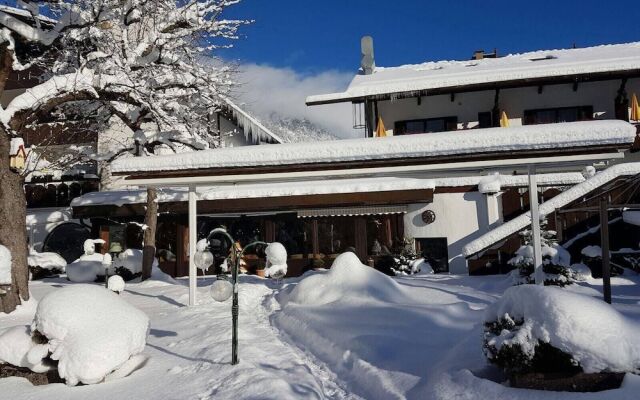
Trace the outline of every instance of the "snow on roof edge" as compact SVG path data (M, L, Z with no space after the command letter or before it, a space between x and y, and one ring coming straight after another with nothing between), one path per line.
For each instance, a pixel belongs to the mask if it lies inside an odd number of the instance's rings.
M559 149L568 149L576 147L631 144L636 136L636 128L627 122L616 120L593 121L521 126L506 128L491 128L375 138L348 139L310 143L288 143L269 146L250 146L214 149L176 155L124 158L112 162L112 173L152 172L217 168L288 165L426 157L497 152Z
M600 187L618 177L640 174L640 162L617 164L576 185L545 202L539 205L539 210L540 216L543 217ZM494 244L519 231L531 224L531 213L528 211L486 233L464 246L461 254L467 258L488 248Z
M285 143L285 141L266 127L259 121L226 97L221 97L232 110L233 115L237 120L238 126L242 129L246 139L248 140L250 134L257 131L257 138L260 139L264 135L271 137L273 139L279 143Z

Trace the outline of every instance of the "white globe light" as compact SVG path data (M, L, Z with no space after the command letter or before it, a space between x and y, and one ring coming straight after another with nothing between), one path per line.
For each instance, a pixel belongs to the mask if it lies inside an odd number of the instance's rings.
M208 251L197 251L194 256L194 262L197 268L203 270L203 271L209 268L213 263L214 259L212 253Z
M223 302L230 298L232 294L233 290L233 285L229 281L222 279L217 280L211 285L210 294L213 299L218 302Z

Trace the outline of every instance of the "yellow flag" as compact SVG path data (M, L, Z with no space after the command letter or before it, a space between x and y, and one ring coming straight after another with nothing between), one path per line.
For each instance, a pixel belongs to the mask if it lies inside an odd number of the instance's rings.
M509 127L509 120L507 115L505 111L502 111L500 121L500 127Z
M385 137L387 136L384 124L382 119L379 115L377 123L376 136L377 137Z
M632 95L631 108L631 114L630 119L635 121L639 121L640 119L640 105L638 101L638 99L635 93Z

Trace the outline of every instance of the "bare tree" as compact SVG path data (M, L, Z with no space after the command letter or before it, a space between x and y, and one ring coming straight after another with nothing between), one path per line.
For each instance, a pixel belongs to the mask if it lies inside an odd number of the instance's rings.
M124 156L149 156L167 151L176 152L191 151L213 147L218 141L207 123L211 114L218 111L221 100L232 84L231 69L213 58L216 49L228 46L229 40L237 39L237 29L248 21L222 19L222 11L239 0L197 0L183 1L161 0L63 0L52 2L44 0L23 2L33 17L33 23L26 23L11 15L0 12L0 20L3 25L0 50L2 87L11 70L38 63L44 71L42 83L13 99L7 107L1 110L0 154L7 154L10 140L25 129L33 129L45 123L62 123L79 118L104 134L116 118L126 127L123 141L115 141L116 145L92 154L82 153L83 157L105 162ZM25 204L22 175L10 169L6 155L0 163L0 222L0 243L8 247L13 256L11 289L0 301L0 311L9 312L22 300L28 299L28 278L25 219ZM145 276L149 276L154 253L155 228L145 236ZM153 203L156 196L153 189L149 189L146 226L154 228L157 211ZM16 50L17 40L35 45L38 50L22 60ZM36 15L42 6L55 18L55 25L45 28Z

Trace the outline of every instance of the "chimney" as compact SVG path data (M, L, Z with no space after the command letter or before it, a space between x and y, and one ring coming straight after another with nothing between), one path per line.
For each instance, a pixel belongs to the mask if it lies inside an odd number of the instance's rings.
M484 57L484 50L476 50L473 54L473 55L472 59L477 60L482 60Z
M361 67L364 75L368 75L372 74L375 67L374 53L373 46L373 40L371 36L363 36L361 39Z

